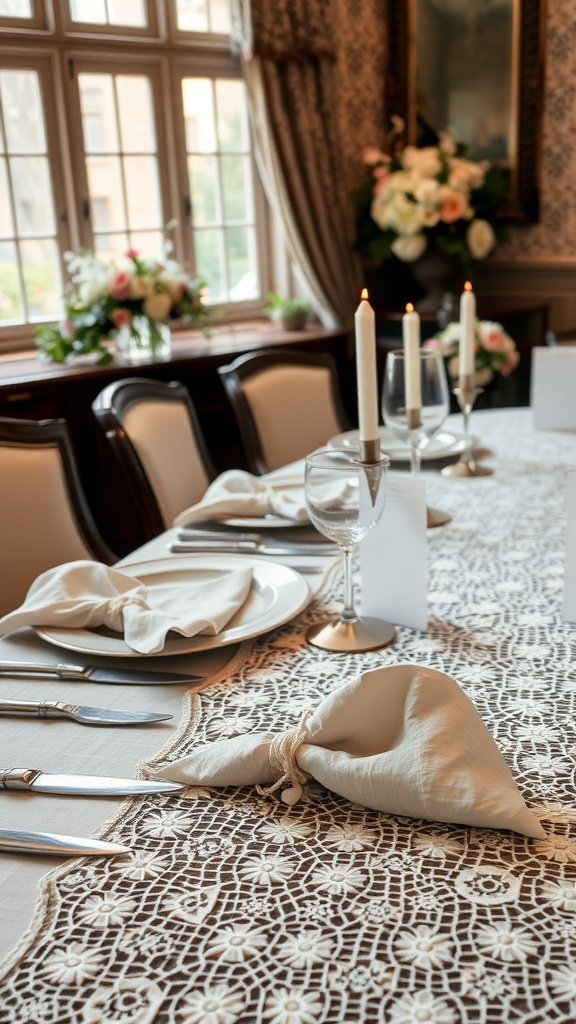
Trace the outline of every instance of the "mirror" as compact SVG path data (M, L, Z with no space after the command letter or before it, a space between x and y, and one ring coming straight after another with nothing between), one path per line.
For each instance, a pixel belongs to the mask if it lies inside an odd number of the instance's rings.
M504 168L509 176L509 198L503 215L511 221L536 221L538 217L538 190L543 80L542 32L543 10L539 0L388 0L389 18L388 72L385 98L388 121L394 114L402 117L406 124L407 141L427 145L438 131L450 129L456 142L466 145L466 155L475 160L485 159Z

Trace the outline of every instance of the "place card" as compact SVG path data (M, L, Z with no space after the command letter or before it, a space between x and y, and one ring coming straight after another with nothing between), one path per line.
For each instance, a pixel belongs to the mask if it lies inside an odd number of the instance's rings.
M380 520L360 543L361 615L385 620L394 624L421 630L426 630L428 617L427 594L427 541L425 480L400 473L390 472L387 479L387 495L385 509Z
M537 347L532 350L531 383L531 403L533 415L533 427L537 430L576 430L576 404L573 399L576 389L576 347Z
M576 623L576 470L570 470L567 475L567 498L566 503L567 523L564 573L564 581L562 615L563 621Z

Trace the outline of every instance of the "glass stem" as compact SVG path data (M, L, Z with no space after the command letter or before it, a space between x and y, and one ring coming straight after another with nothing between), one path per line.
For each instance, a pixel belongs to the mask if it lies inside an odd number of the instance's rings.
M420 472L421 457L421 453L420 449L417 444L412 444L411 449L411 474L414 476L418 476Z
M341 549L342 551L344 575L344 606L340 617L342 621L350 622L356 620L356 614L354 606L353 586L352 565L353 547L346 547Z

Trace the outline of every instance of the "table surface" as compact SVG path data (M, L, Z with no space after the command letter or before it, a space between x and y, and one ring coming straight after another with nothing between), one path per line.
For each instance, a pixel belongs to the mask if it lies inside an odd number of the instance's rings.
M28 745L54 729L49 767L119 773L165 763L219 737L292 727L330 691L368 669L401 662L421 663L452 675L472 700L505 757L523 797L543 822L547 840L533 840L512 833L396 817L353 805L311 782L303 802L291 808L250 788L188 789L183 796L126 800L117 810L106 802L68 800L5 794L3 824L17 827L20 814L30 827L72 832L81 826L133 848L129 857L68 860L41 880L35 920L0 970L1 1021L148 1024L310 1024L346 1021L449 1024L572 1022L576 1019L576 809L574 804L576 675L573 625L562 622L566 471L576 466L576 438L569 434L532 432L530 409L473 413L471 428L492 455L493 477L451 481L427 470L428 502L453 513L451 524L429 532L429 620L426 632L399 628L394 646L363 655L329 655L305 644L305 628L341 602L341 576L334 567L312 603L292 623L243 645L200 692L154 687L134 694L123 688L86 686L83 701L175 710L183 699L182 720L157 732L149 729L129 746L126 731L98 729L96 749L84 748L85 731L68 723L26 723ZM3 917L17 912L22 931L29 919L32 879L49 865L0 854ZM47 648L25 631L0 642L0 655L34 649L38 658ZM38 693L38 684L0 680L0 695ZM5 719L1 729L9 744L24 746L24 726ZM42 693L52 698L55 683L42 683Z

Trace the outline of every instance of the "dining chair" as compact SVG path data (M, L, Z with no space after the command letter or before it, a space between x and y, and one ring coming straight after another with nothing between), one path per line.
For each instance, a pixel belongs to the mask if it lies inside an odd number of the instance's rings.
M576 327L559 331L547 330L545 333L545 339L547 347L553 347L561 345L576 346Z
M351 428L341 397L336 362L332 355L267 349L255 354L241 356L228 365L217 369L233 409L250 471L259 475L301 458L336 435Z
M176 515L200 500L216 474L209 455L200 425L187 388L179 382L167 382L135 377L122 379L109 384L95 399L92 408L114 450L141 513L143 528L147 539L151 539L171 526Z
M66 562L81 559L91 559L111 564L117 560L100 535L87 502L80 480L67 426L64 420L32 420L0 418L0 615L20 606L33 580L47 569Z

